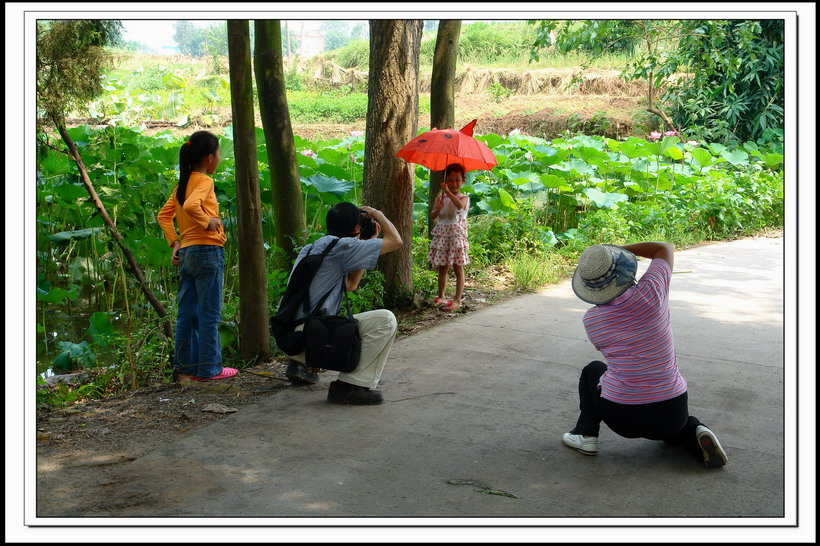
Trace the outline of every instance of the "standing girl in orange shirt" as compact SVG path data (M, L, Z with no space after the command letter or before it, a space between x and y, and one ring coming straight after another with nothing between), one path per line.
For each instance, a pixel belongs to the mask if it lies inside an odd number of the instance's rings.
M179 183L157 217L166 239L172 248L171 263L179 267L178 304L175 338L174 373L179 377L198 381L231 377L237 373L237 369L222 367L222 353L218 329L222 312L224 267L224 244L226 240L211 176L220 163L219 141L216 136L206 131L200 131L193 134L180 148L180 172ZM173 219L176 218L179 236L174 228Z
M464 167L459 164L449 164L445 170L445 181L442 185L442 190L431 214L431 219L437 219L437 223L431 234L431 242L427 260L438 269L438 296L432 301L444 310L453 311L460 307L465 283L464 266L469 263L467 229L467 214L469 207L469 196L459 193L464 181L465 174ZM456 275L456 291L453 300L445 301L445 289L450 265L452 265Z

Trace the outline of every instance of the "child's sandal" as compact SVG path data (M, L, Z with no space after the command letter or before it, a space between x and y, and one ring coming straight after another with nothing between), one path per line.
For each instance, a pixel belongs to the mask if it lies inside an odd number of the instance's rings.
M450 312L458 310L461 306L453 301L450 301L441 307L442 310Z
M442 299L438 297L435 297L433 300L433 305L439 307L443 306L446 302Z

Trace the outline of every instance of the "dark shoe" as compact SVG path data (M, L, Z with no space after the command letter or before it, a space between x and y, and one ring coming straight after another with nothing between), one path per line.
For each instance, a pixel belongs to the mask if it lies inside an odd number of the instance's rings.
M383 398L380 392L368 388L350 384L342 381L337 380L330 383L327 400L331 403L361 405L375 405L383 403Z
M311 385L319 382L318 374L313 371L313 369L295 360L290 360L287 367L286 376L291 383L295 385Z

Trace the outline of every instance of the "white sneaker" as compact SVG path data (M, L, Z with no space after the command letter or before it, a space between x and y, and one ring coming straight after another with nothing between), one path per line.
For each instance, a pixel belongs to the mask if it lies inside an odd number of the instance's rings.
M567 446L583 454L592 456L597 455L598 447L598 437L584 436L576 434L564 433L563 438L563 443Z
M722 447L714 433L705 426L701 425L696 428L697 441L703 451L704 463L707 467L721 467L728 463L728 459Z

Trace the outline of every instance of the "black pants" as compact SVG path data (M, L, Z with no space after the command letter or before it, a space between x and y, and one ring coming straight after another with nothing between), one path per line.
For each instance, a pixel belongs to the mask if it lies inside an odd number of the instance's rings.
M602 420L614 433L627 438L644 438L652 440L661 440L673 445L681 445L699 461L703 462L703 454L696 437L695 429L702 424L696 417L688 415L688 397L687 393L666 401L635 405L620 404L601 398L598 382L608 367L603 362L593 361L583 369L579 382L580 408L581 412L575 427L570 433L597 437Z

